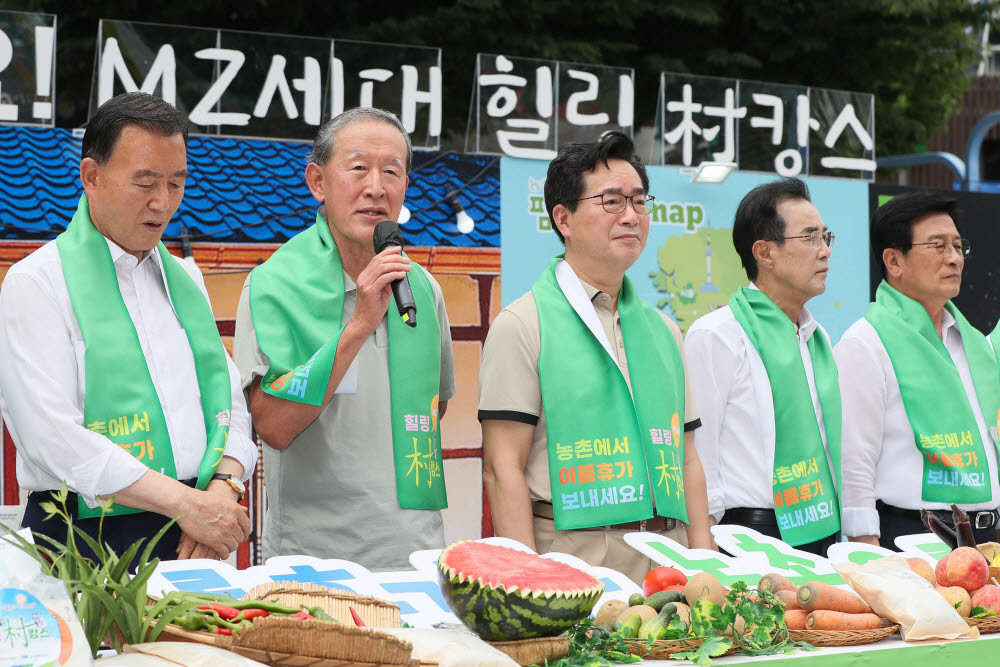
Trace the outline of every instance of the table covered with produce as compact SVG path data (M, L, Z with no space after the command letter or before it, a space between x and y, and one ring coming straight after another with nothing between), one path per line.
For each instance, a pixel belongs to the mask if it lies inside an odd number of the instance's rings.
M899 553L858 543L834 544L825 560L740 526L714 526L713 532L724 553L689 549L660 535L642 532L626 535L626 541L658 564L640 583L563 553L538 556L517 542L500 538L455 543L443 550L413 552L410 571L372 573L355 563L298 556L274 557L262 566L239 570L215 561L140 562L136 573L124 566L135 554L104 554L102 563L89 567L62 553L49 563L25 543L0 548L0 664L73 665L106 664L110 667L155 664L308 665L338 667L550 664L565 667L624 663L724 665L751 662L816 667L831 665L942 665L953 659L992 663L1000 651L1000 584L1000 544L972 545L956 536L927 534L898 538Z

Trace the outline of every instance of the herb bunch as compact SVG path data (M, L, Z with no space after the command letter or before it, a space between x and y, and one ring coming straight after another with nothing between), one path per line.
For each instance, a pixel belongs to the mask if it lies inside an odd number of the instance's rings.
M565 657L553 662L546 661L546 667L600 667L620 663L629 664L643 661L640 656L630 654L626 638L616 631L609 631L602 627L593 625L593 619L586 618L569 629L570 643L570 651Z
M162 619L154 626L152 617L146 618L147 583L159 563L159 558L151 558L154 547L174 522L169 522L149 542L139 557L136 575L129 574L129 565L138 553L145 538L134 543L120 556L102 541L103 518L113 503L113 498L99 503L102 510L97 541L74 524L71 512L67 508L68 489L65 481L60 490L54 494L55 501L40 504L48 519L58 516L68 527L66 545L45 535L37 535L48 545L34 544L0 523L0 527L15 546L38 562L43 573L62 581L73 603L94 658L104 639L109 640L115 651L121 654L123 645L154 641L169 621ZM83 556L77 545L78 538L86 543L97 556L97 562ZM171 610L170 617L188 611L193 604Z

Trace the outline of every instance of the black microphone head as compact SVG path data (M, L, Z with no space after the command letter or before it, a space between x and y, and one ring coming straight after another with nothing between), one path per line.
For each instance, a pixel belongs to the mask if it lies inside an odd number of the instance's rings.
M398 226L396 222L389 220L384 220L376 224L373 233L373 244L376 254L380 253L388 247L394 245L403 246L404 242Z

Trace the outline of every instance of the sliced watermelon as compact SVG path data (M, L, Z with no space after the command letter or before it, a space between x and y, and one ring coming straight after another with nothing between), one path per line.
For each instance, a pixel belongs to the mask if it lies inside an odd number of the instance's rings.
M604 591L604 584L591 575L568 565L530 553L480 542L463 541L452 544L441 552L438 563L442 591L452 610L463 623L483 639L494 641L505 641L558 635L588 616Z

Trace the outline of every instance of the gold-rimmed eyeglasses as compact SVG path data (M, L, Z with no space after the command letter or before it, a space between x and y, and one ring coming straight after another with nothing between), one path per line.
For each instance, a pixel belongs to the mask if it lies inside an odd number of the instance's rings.
M573 201L583 201L589 199L600 198L602 206L607 213L616 215L624 212L628 201L631 201L633 208L638 215L648 215L650 212L650 204L656 197L646 194L638 194L631 196L615 193L602 193L600 194L581 198Z
M809 239L809 245L815 249L819 249L822 243L831 248L834 242L835 236L833 232L829 230L823 231L816 230L809 234L789 237L781 237L785 240L804 238Z
M939 238L938 240L919 243L911 243L910 246L931 246L943 257L947 257L949 250L953 249L963 258L968 257L971 251L971 247L970 242L966 239L959 239L952 242L948 242Z

